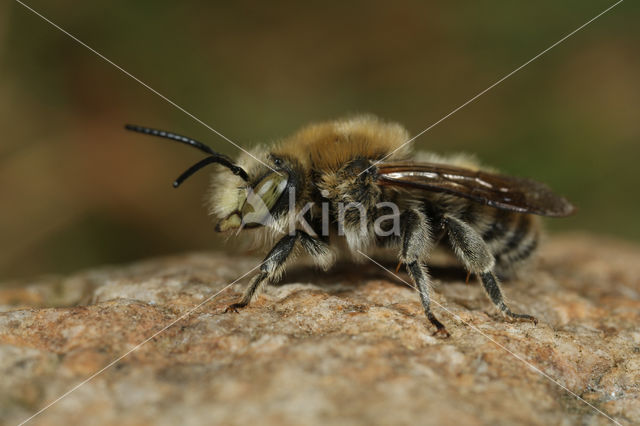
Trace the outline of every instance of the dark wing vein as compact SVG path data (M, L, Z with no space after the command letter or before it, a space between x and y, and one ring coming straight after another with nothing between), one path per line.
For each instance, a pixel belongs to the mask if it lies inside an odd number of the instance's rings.
M443 192L465 198L500 209L546 216L560 217L570 215L575 212L575 207L563 197L554 193L548 186L533 180L496 174L478 170L473 170L449 165L430 163L390 162L377 164L377 181L379 185L415 188L433 192Z

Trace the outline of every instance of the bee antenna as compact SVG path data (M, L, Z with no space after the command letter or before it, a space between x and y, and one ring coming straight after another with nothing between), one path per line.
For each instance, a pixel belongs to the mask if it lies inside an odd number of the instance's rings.
M156 129L144 127L136 125L126 124L125 129L127 130L168 139L176 141L187 144L196 148L206 153L214 155L222 155L216 153L208 146L203 143L193 139L180 135L174 133Z
M246 172L242 167L238 166L228 157L214 151L208 146L203 143L191 138L165 131L131 124L126 124L124 129L136 132L168 139L183 143L189 145L206 153L212 155L195 164L188 169L174 181L173 186L176 188L185 180L201 168L212 163L218 163L228 168L236 175L240 177L245 181L248 181L248 176Z
M228 168L236 175L242 178L243 180L248 181L248 176L245 171L245 170L240 167L233 164L229 160L222 156L217 155L213 155L205 158L201 160L189 168L178 177L173 183L173 187L176 188L181 185L184 181L196 172L207 165L213 163L217 163L222 165Z

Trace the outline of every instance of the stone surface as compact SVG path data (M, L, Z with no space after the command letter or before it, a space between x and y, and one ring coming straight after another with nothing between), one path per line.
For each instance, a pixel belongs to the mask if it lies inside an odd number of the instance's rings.
M434 268L436 312L452 334L449 339L437 339L422 312L417 293L372 264L340 265L327 275L302 266L292 269L280 286L270 288L252 306L235 314L222 311L238 297L248 278L239 281L32 419L31 424L56 425L80 424L159 425L246 424L253 421L268 424L608 424L612 422L562 388L566 388L623 424L640 423L640 247L580 234L551 237L542 250L539 267L524 278L503 285L514 310L529 312L540 320L539 324L502 322L475 281L465 285L463 270L449 267ZM19 423L225 287L260 262L259 258L208 254L190 254L89 271L62 278L45 278L15 287L0 286L0 419L7 424ZM550 377L546 378L524 363L523 359Z

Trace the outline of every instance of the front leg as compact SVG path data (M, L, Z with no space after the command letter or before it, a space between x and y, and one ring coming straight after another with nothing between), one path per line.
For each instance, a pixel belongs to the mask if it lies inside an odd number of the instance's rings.
M295 247L296 243L300 242L304 250L313 256L314 261L324 269L328 268L333 260L333 254L326 242L311 236L305 232L299 230L294 234L285 236L279 240L268 254L260 267L260 271L252 280L239 301L227 307L225 312L233 311L237 313L237 309L247 306L256 295L260 293L265 284L278 282L284 270L284 265Z
M495 263L494 256L491 254L487 245L480 235L468 224L450 215L446 215L445 218L449 239L457 256L463 263L469 272L473 272L479 276L486 292L492 302L501 313L507 318L513 320L522 320L531 321L537 324L537 320L533 316L525 314L520 314L512 312L505 302L496 276L494 272Z
M430 224L424 213L417 209L412 209L404 212L401 217L401 222L402 236L401 241L402 247L400 257L400 261L406 264L407 269L411 277L416 284L420 295L422 304L426 315L429 320L436 328L435 334L445 337L449 337L449 334L444 326L435 316L431 311L429 294L430 278L427 270L422 261L429 253L433 245Z
M266 283L277 280L282 273L284 264L292 251L298 238L298 232L293 235L287 235L279 240L268 254L260 267L260 271L252 280L239 301L227 307L225 312L232 311L237 312L237 308L242 308L248 305L251 301L262 289Z

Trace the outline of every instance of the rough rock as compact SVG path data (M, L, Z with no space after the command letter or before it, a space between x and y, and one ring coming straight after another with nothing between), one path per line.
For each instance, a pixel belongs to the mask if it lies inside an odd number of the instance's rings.
M538 267L524 277L502 286L514 310L530 313L539 318L539 324L504 322L495 312L475 280L466 285L463 270L448 266L433 268L435 311L452 334L448 339L434 338L415 292L373 264L341 264L329 273L318 273L303 265L290 270L282 285L271 287L251 306L237 313L224 313L224 308L237 299L249 276L214 296L260 262L259 258L212 253L198 253L151 260L122 267L107 267L60 278L44 278L12 287L0 287L0 421L17 425L124 354L129 353L32 419L29 424L57 425L78 424L158 425L259 424L611 424L598 410L622 424L640 423L640 246L580 234L551 237L542 250Z

